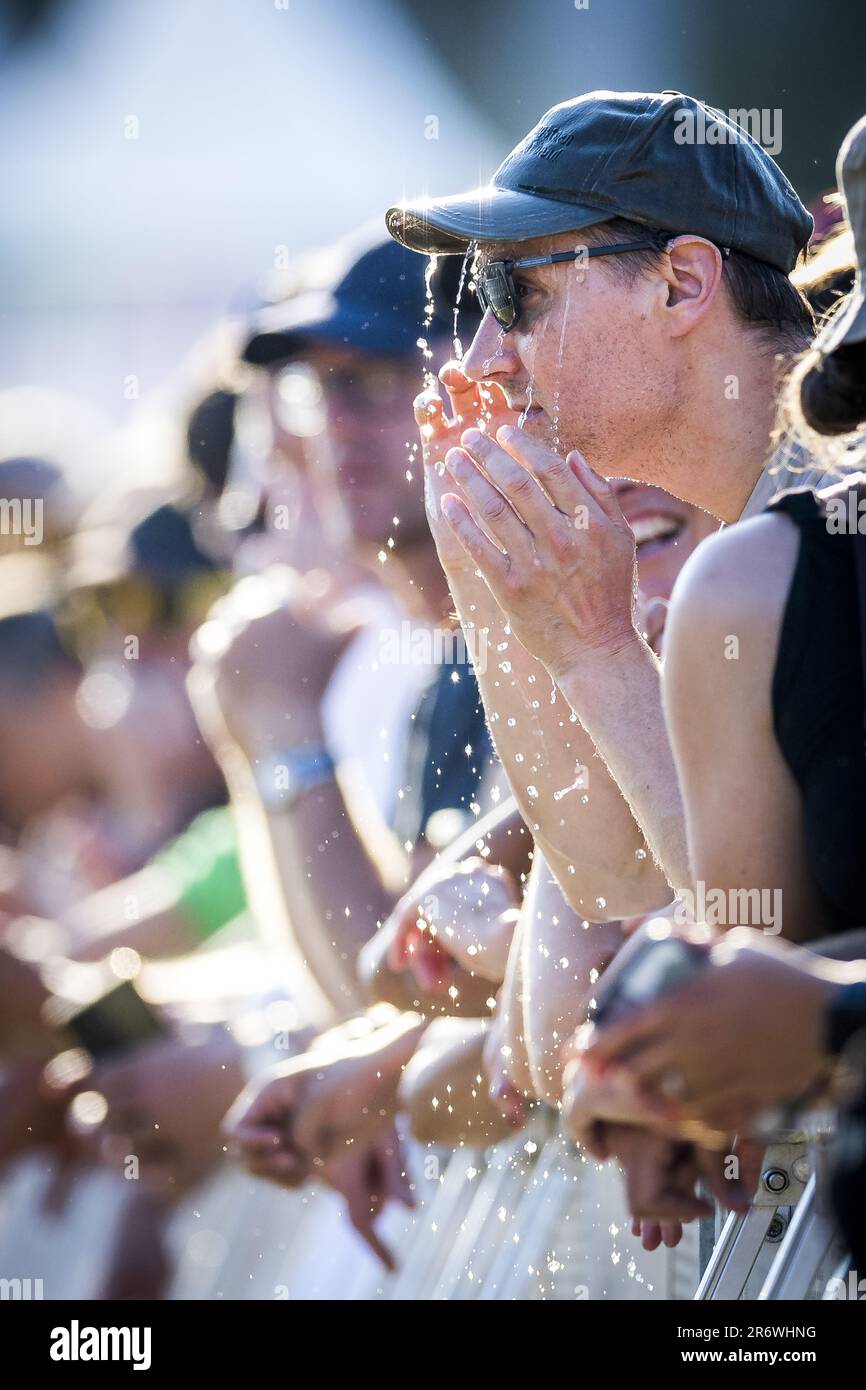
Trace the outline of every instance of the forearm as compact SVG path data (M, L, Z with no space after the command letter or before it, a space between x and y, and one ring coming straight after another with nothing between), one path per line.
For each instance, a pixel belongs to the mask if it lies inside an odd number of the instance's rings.
M498 995L492 1035L485 1056L488 1079L494 1084L498 1077L507 1076L512 1084L527 1096L532 1094L532 1081L524 1033L523 953L522 939L525 928L525 914L521 913L514 931L503 983Z
M132 876L89 896L73 906L61 920L61 925L68 930L72 940L68 953L72 959L85 961L102 959L117 948L130 948L147 958L160 959L191 952L199 943L194 926L179 907L177 889L168 876L158 868L149 867Z
M364 945L358 960L359 977L368 1000L388 1003L401 1008L416 1008L428 1015L458 1014L464 1017L485 1017L489 1011L489 997L500 977L492 977L480 968L481 960L451 962L451 990L427 994L412 970L395 970L391 963L391 955L402 925L401 908L399 904L396 913ZM411 902L416 918L426 897L436 894L444 872L470 859L508 868L512 875L525 881L531 863L532 841L512 798L488 813L444 848L413 882L402 903ZM486 963L491 957L488 950L484 957Z
M400 1108L407 1112L413 1137L422 1144L471 1145L487 1146L507 1136L514 1128L490 1100L486 1087L478 1083L484 1044L484 1025L481 1020L467 1020L461 1023L443 1020L428 1027L404 1072L399 1091Z
M466 569L453 566L449 574L452 594L470 647L476 654L476 672L491 733L520 811L575 910L585 918L606 920L650 910L670 900L669 886L646 850L643 836L623 794L604 766L588 733L572 715L563 694L557 692L544 666L509 632L504 615L485 584Z
M623 937L619 923L584 923L580 916L569 907L543 856L537 853L522 911L523 1032L535 1094L554 1106L562 1097L562 1046L586 1019L588 1003L596 979L622 945Z
M396 896L386 885L359 838L335 778L305 792L290 806L266 809L259 794L248 755L235 748L221 759L238 821L242 871L254 919L271 944L287 945L311 976L318 990L340 1015L362 1007L365 1001L357 976L357 959L361 946L390 911Z
M655 858L669 883L679 890L691 885L684 810L673 755L666 729L662 704L660 664L638 634L610 652L588 656L557 676L559 686L618 785ZM662 905L672 895L664 895L641 911Z
M465 860L481 857L490 865L502 865L519 881L525 881L530 869L533 853L533 840L512 797L481 818L438 853L411 884L412 892L420 901L428 890L428 883L439 881L443 866L456 865Z
M453 961L451 968L451 984L456 993L449 992L432 994L421 988L412 970L395 971L388 962L394 935L386 929L378 931L363 947L358 958L358 978L368 1004L388 1004L400 1009L418 1010L429 1018L445 1015L467 1017L486 1017L490 1011L489 1001L495 986L478 974L471 974Z
M358 1135L368 1123L379 1128L382 1121L394 1116L400 1107L400 1089L404 1074L421 1042L429 1022L412 1010L399 1014L375 1028L366 1036L348 1046L345 1053L354 1057L375 1056L377 1079L375 1105L365 1106L363 1118L358 1114ZM345 1100L349 1113L357 1103L351 1091L346 1091ZM314 1056L318 1053L314 1043L309 1052ZM321 1056L326 1059L328 1054L326 1046Z
M385 887L379 867L371 860L348 813L336 779L303 794L289 809L267 813L267 823L289 928L314 973L339 1008L355 1008L362 1001L357 982L357 958L362 947L392 910L397 894Z
M503 865L518 879L529 873L533 848L533 840L524 823L515 799L511 797L481 818L461 834L436 856L435 864L455 863L479 855L491 864ZM419 885L423 880L423 873L418 880Z

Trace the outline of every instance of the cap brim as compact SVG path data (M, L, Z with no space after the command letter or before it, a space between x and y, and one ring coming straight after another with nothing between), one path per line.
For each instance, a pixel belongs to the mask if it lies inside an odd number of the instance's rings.
M298 295L284 301L264 307L256 315L252 324L252 331L241 354L242 360L258 367L290 357L297 351L301 341L310 335L311 330L330 324L337 317L338 307L335 297L327 292L317 291Z
M254 321L253 330L241 354L242 360L254 366L265 366L288 360L303 354L313 345L319 343L360 351L370 355L401 357L414 345L421 330L423 305L419 311L418 325L396 329L387 312L371 311L369 305L354 305L340 301L330 293L310 292L261 310Z
M842 347L862 342L866 339L866 297L862 288L858 286L852 292L848 302L826 325L812 345L826 357Z
M438 200L424 200L391 208L386 215L386 227L391 236L409 249L426 254L456 254L464 252L472 242L524 241L568 231L577 231L602 222L617 214L612 210L605 211L574 203L565 203L531 193L501 188L492 183L464 194Z

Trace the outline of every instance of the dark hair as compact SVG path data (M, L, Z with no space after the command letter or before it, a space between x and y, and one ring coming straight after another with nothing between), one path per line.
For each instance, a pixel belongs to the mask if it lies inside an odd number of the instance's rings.
M768 350L801 350L814 332L814 318L808 302L782 271L743 252L732 250L724 261L723 277L733 309L740 322L764 336ZM661 241L668 240L677 233L647 227L630 219L615 218L586 230L586 238L591 243L613 244L622 241L637 240L657 233ZM658 266L662 253L662 248L603 258L599 262L610 274L630 283L640 275Z
M851 432L866 421L866 340L855 344L843 345L825 358L815 353L815 359L800 380L800 404L804 418L810 427L822 435L833 435Z
M80 670L77 660L63 645L53 617L48 611L32 611L11 615L0 619L0 697L13 697L22 698L34 695L62 676L75 676Z

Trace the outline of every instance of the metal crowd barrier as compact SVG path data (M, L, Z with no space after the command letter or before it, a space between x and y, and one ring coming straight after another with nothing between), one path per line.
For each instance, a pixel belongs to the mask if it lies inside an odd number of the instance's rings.
M631 1234L621 1180L613 1164L600 1165L579 1152L560 1130L555 1111L541 1108L524 1131L488 1149L445 1150L408 1141L406 1151L416 1204L412 1210L392 1205L380 1218L381 1233L398 1262L394 1273L386 1273L346 1220L340 1197L318 1187L287 1193L226 1165L177 1208L166 1230L174 1274L167 1296L173 1299L483 1300L669 1300L818 1298L847 1278L847 1266L827 1205L823 1178L831 1139L826 1133L787 1133L769 1147L755 1200L745 1216L730 1215L707 1232L689 1224L679 1247L647 1253ZM48 1209L51 1158L36 1154L9 1167L0 1178L0 1297L99 1298L118 1228L131 1196L128 1182L97 1169L79 1174L62 1211ZM205 991L210 998L226 980L225 1009L237 994L238 962L215 955ZM263 1044L262 1066L274 1060L271 1047ZM244 999L258 998L252 977ZM207 962L199 952L195 968L199 976ZM189 997L190 980L185 980L179 997Z
M587 1161L559 1131L552 1111L536 1116L524 1132L486 1151L465 1149L451 1153L410 1143L407 1153L417 1204L412 1211L393 1206L382 1220L382 1234L397 1258L397 1271L386 1275L348 1226L334 1195L318 1190L287 1194L232 1173L220 1176L190 1210L178 1214L172 1237L179 1257L171 1298L343 1299L433 1301L472 1300L689 1299L698 1280L697 1229L691 1226L679 1248L647 1253L630 1234L616 1170Z
M446 1151L409 1142L406 1151L417 1204L412 1211L394 1205L382 1217L380 1227L398 1262L394 1274L386 1273L351 1228L336 1195L316 1187L289 1193L225 1167L177 1209L168 1231L175 1271L168 1297L175 1299L490 1301L680 1299L802 1299L834 1296L825 1289L844 1287L848 1267L827 1208L822 1180L830 1142L828 1136L785 1135L769 1147L756 1199L746 1216L727 1216L701 1277L697 1222L688 1226L678 1248L647 1253L630 1233L620 1178L614 1167L586 1159L560 1132L554 1112L543 1111L519 1134L487 1150ZM16 1165L0 1184L0 1279L32 1281L20 1296L4 1283L2 1297L97 1298L116 1225L128 1196L128 1184L96 1170L81 1176L61 1216L45 1211L46 1161L34 1157Z
M0 1276L3 1298L52 1299L89 1299L97 1297L111 1254L113 1232L120 1221L129 1198L128 1184L105 1171L94 1169L78 1175L69 1201L58 1211L48 1202L54 1177L43 1158L35 1156L9 1166L0 1182Z
M197 1203L195 1226L186 1215L174 1224L179 1249L194 1235L181 1260L171 1297L331 1298L427 1301L504 1300L755 1299L820 1298L831 1277L844 1278L848 1266L826 1206L821 1179L829 1148L829 1136L784 1135L767 1150L757 1197L746 1216L727 1216L702 1277L700 1273L698 1227L690 1224L679 1247L647 1254L629 1233L619 1176L613 1167L588 1160L559 1132L553 1112L541 1112L526 1130L488 1150L444 1151L410 1144L407 1151L418 1204L411 1213L395 1207L384 1217L383 1232L399 1261L395 1274L385 1275L348 1227L334 1195L319 1191L285 1194L235 1174L216 1179L208 1203Z
M830 1211L827 1193L829 1164L834 1135L825 1128L808 1133L799 1131L780 1134L767 1150L757 1191L746 1214L730 1213L724 1223L694 1297L697 1301L720 1300L799 1301L822 1298L830 1281L848 1263L845 1248Z

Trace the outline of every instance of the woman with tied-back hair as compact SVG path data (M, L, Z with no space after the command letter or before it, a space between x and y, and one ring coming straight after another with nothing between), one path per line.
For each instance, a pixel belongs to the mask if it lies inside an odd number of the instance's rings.
M709 945L711 966L678 991L617 1024L597 1029L581 1059L589 1073L618 1063L664 1122L696 1120L711 1128L747 1132L755 1115L769 1107L826 1093L842 1052L860 1069L864 1055L854 1040L866 1041L866 761L864 754L866 623L858 590L866 595L866 460L866 117L853 128L840 151L839 166L857 253L857 282L792 373L783 415L827 474L828 488L784 493L766 512L705 542L688 563L676 587L666 629L665 704L686 810L693 878L711 890L781 889L784 937L810 947L801 951L765 932L743 929Z

